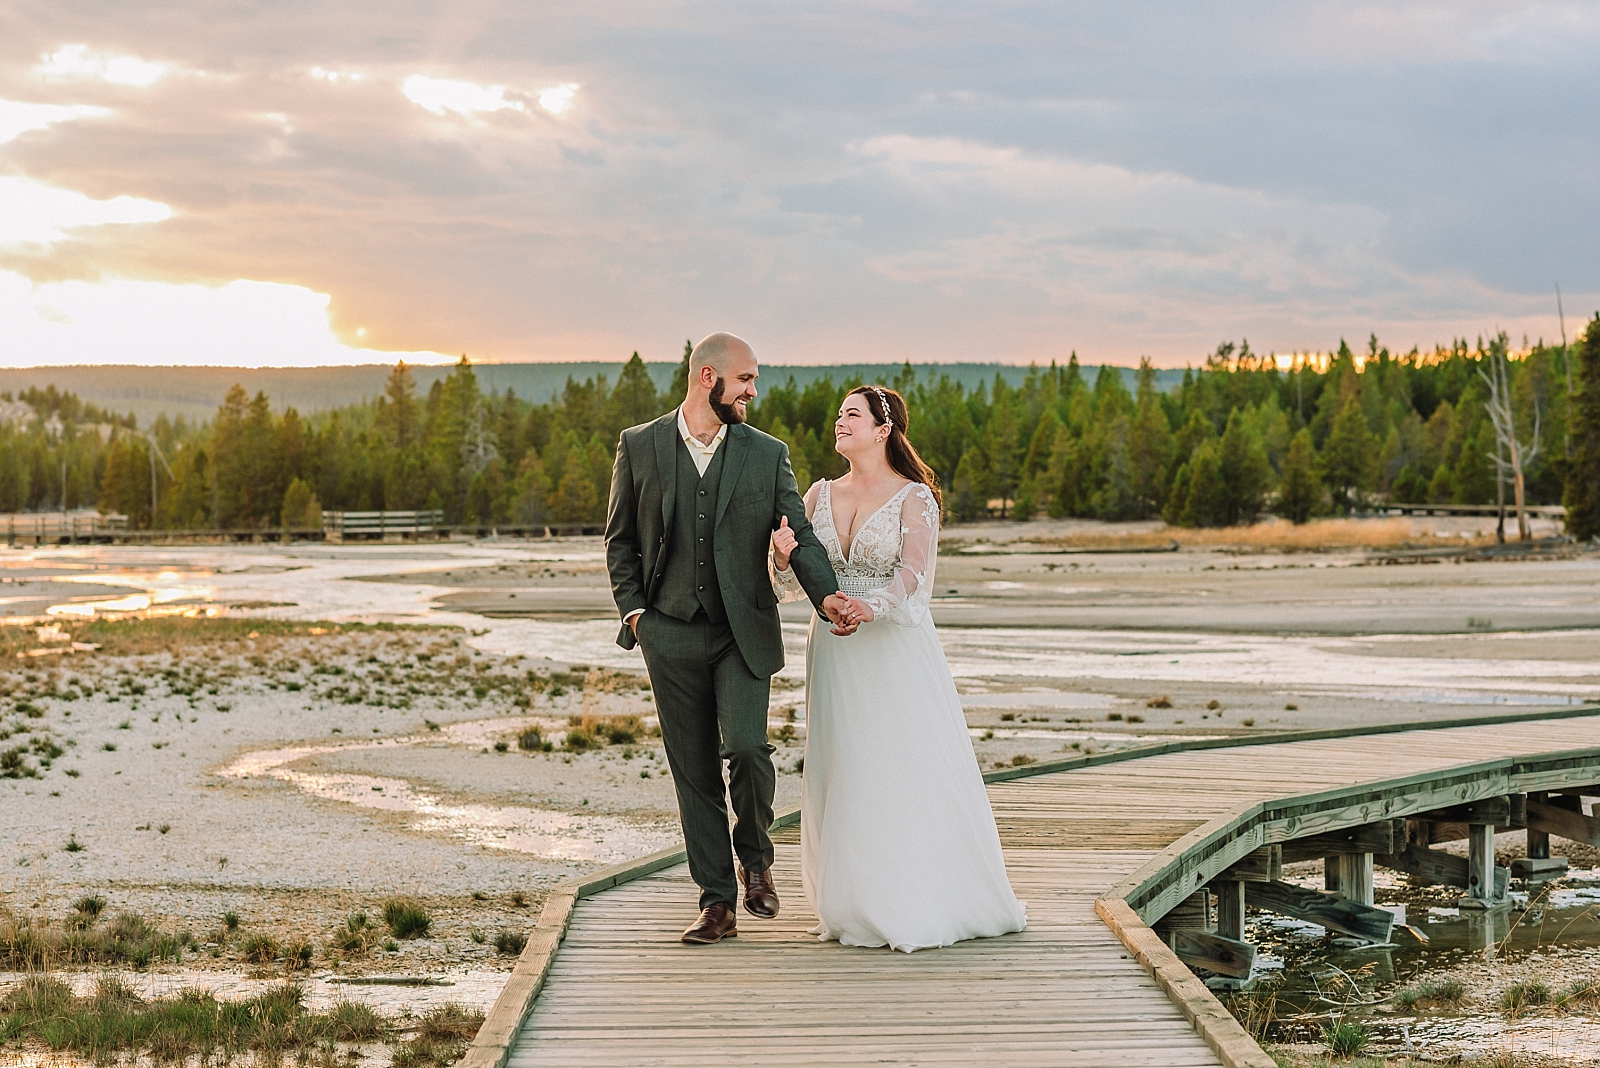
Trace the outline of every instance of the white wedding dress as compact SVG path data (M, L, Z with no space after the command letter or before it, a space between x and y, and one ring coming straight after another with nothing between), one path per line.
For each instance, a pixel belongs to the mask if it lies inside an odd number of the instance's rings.
M812 932L848 945L912 951L1019 931L1026 925L1025 911L1009 885L996 828L958 695L929 610L939 530L939 508L928 486L910 483L858 527L846 556L832 515L830 485L824 480L810 491L813 529L828 553L842 591L870 603L876 616L850 636L835 636L826 621L812 618L807 650L807 737L802 794L802 870L804 890L821 923ZM774 588L785 601L805 596L791 572L774 572Z

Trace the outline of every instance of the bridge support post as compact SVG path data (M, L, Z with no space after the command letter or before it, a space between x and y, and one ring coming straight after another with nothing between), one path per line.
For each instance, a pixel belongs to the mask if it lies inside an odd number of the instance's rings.
M1527 824L1527 857L1512 860L1512 874L1534 883L1546 882L1564 876L1569 868L1565 857L1552 857L1550 852L1551 824L1548 820L1549 810L1554 809L1581 814L1581 798L1575 795L1552 795L1544 793L1529 793L1526 801L1533 814L1525 816Z
M1529 860L1546 860L1550 858L1550 836L1547 832L1534 830L1530 825L1526 832L1526 855ZM1528 800L1538 803L1545 801L1546 795L1542 793L1529 793Z
M1213 884L1217 894L1217 934L1225 938L1244 942L1245 908L1245 883L1241 881L1223 881Z
M1356 854L1352 853L1329 859L1337 864L1337 885L1335 889L1341 898L1370 906L1374 904L1373 873L1374 869L1373 854L1369 853Z
M1503 900L1496 892L1494 845L1495 824L1469 823L1468 850L1467 894L1460 901L1461 906L1485 908L1496 906Z

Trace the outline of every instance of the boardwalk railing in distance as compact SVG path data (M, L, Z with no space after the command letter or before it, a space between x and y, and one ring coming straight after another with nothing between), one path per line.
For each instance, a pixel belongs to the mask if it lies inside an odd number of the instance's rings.
M1500 509L1496 504L1436 504L1414 503L1378 503L1366 508L1361 514L1369 516L1416 515L1452 517L1492 517L1499 515ZM1563 505L1524 505L1524 512L1533 518L1565 519L1566 511ZM1508 517L1515 516L1515 505L1506 504L1505 511Z
M324 511L322 515L324 536L327 541L342 541L356 539L369 539L384 540L391 537L414 540L420 537L438 537L448 535L442 510L412 510L408 511Z
M128 517L118 514L105 514L84 510L66 512L11 513L0 516L0 528L5 531L8 546L14 547L19 541L32 543L94 541L116 536L127 531Z

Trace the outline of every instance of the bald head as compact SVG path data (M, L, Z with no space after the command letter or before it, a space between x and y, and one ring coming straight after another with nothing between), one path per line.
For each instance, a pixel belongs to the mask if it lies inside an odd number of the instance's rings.
M703 368L710 368L718 378L726 376L733 362L756 362L752 347L738 336L725 332L715 332L701 340L690 353L690 380L699 380Z
M757 361L751 345L731 333L716 332L701 340L691 351L689 358L688 390L685 400L685 415L694 430L696 419L704 419L703 426L712 426L714 421L726 424L744 423L748 406L756 397Z

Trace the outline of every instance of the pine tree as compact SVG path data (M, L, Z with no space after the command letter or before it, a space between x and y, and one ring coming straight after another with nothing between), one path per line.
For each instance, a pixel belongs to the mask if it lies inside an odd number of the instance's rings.
M312 529L321 527L321 508L314 493L306 482L296 477L290 483L284 495L279 525L287 529Z
M378 400L373 420L391 447L404 448L417 442L420 437L420 413L415 394L415 382L410 370L403 360L398 362L386 380L383 393Z
M124 435L113 440L108 454L99 497L101 510L126 515L131 529L147 529L151 527L150 472L148 446L144 441Z
M799 448L793 433L782 420L778 419L767 428L767 432L784 443L788 448L790 465L800 493L804 496L812 481L807 461L803 449Z
M959 462L952 484L949 505L950 512L959 519L969 520L987 516L990 473L982 449L974 445L968 449Z
M1078 513L1079 503L1076 480L1078 441L1068 427L1063 425L1058 427L1046 471L1043 476L1050 495L1048 514L1053 518L1061 518Z
M1192 527L1213 527L1225 525L1227 517L1227 488L1222 475L1219 444L1214 440L1208 440L1200 446L1180 474L1180 480L1184 482L1186 491L1175 517L1177 525ZM1173 503L1178 503L1178 495L1174 492Z
M557 487L552 504L553 517L558 523L590 523L597 506L598 496L587 466L579 455L569 458L568 469Z
M685 340L683 355L665 399L670 404L680 404L687 395L690 364L690 358L693 348L692 342Z
M1352 393L1344 402L1333 422L1322 453L1323 478L1332 493L1334 507L1342 515L1352 509L1367 489L1371 487L1375 468L1376 450L1358 394Z
M1135 414L1128 433L1128 451L1133 480L1134 517L1145 518L1160 514L1166 502L1168 472L1172 451L1172 438L1170 425L1155 385L1155 370L1146 356L1140 362Z
M1439 463L1435 469L1427 487L1426 502L1434 504L1447 504L1455 500L1457 493L1449 464Z
M636 350L629 361L625 364L607 404L605 429L608 435L618 433L623 429L652 420L661 414L663 408L647 368Z
M1221 483L1220 516L1222 524L1228 526L1246 525L1252 523L1260 511L1264 497L1271 484L1272 470L1260 438L1242 417L1242 411L1236 408L1229 415L1225 431L1218 445L1218 472Z
M988 423L984 428L982 446L988 472L988 491L1002 499L1002 514L1007 503L1015 497L1021 475L1021 458L1019 446L1020 421L1015 394L997 373L994 385L994 396Z
M525 454L519 466L512 490L511 522L524 526L541 526L550 519L548 499L550 494L550 483L538 453L530 448Z
M1322 500L1323 488L1317 472L1315 452L1309 428L1301 428L1291 441L1279 481L1277 507L1277 513L1296 524L1304 524L1319 510Z
M1565 532L1582 542L1600 536L1600 313L1591 321L1579 348L1578 359L1578 376L1570 403L1571 417L1572 458L1567 467L1563 500L1567 511Z

